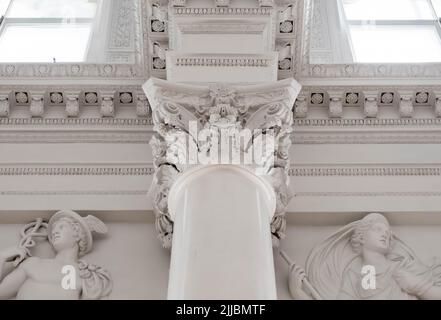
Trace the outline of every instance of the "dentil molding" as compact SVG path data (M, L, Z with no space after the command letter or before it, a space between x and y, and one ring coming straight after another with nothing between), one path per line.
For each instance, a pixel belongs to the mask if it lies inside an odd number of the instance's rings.
M66 166L66 164L53 165L35 164L28 164L20 166L14 165L0 164L0 176L152 176L156 172L153 164L142 166L129 166L122 164L118 166L110 166L107 164L101 164L94 163L89 165L85 164L80 166L76 165ZM337 176L344 177L369 176L441 176L441 164L436 166L423 166L419 164L411 166L385 166L381 165L369 166L364 167L351 165L334 167L323 165L311 167L306 166L292 165L288 171L288 176L293 177L333 177Z

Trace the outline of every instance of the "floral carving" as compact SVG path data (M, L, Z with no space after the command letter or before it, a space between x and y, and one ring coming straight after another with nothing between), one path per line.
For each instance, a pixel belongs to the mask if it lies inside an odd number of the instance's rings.
M211 129L213 133L225 128L235 140L233 132L244 129L260 133L254 136L250 143L240 151L246 154L252 144L265 144L267 140L258 138L263 135L271 137L275 144L270 146L274 151L268 155L263 155L262 162L250 166L258 174L267 177L273 186L277 196L277 208L271 226L275 246L284 235L285 226L284 213L291 197L289 186L288 170L290 165L289 160L290 136L293 129L293 106L301 86L290 78L274 85L253 87L233 87L217 84L206 87L191 87L172 84L156 79L152 79L143 86L152 106L154 127L157 134L151 141L156 171L155 179L152 185L152 195L157 221L156 226L164 246L169 247L171 243L172 228L173 224L167 206L168 192L178 175L190 167L186 157L188 148L194 148L197 152L209 155L216 140L199 141L191 133L190 122L196 123L199 128ZM184 140L189 142L191 146L183 143Z

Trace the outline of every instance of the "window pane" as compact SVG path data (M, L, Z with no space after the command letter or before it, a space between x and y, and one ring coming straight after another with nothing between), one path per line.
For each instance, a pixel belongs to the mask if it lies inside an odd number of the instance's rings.
M5 62L53 62L54 57L58 62L79 62L84 61L88 43L91 27L89 24L51 25L10 25L6 27L0 39L0 61Z
M52 18L93 18L95 15L97 7L97 0L13 0L8 16L12 18L45 18L43 17Z
M441 17L441 0L432 0L432 2L434 6L436 13L438 17Z
M441 42L435 26L376 26L372 27L360 26L350 26L350 30L355 58L356 62L369 63L390 63L423 62L441 62Z
M433 11L428 0L342 0L345 13L348 20L405 20L428 19L433 19Z
M5 14L10 0L0 0L0 17Z

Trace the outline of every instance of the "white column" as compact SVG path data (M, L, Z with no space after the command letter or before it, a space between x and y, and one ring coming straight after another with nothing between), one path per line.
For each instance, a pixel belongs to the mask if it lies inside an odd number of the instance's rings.
M215 84L208 86L198 86L179 84L152 78L143 87L151 104L156 133L151 142L156 170L151 192L159 237L165 247L172 247L168 299L276 299L276 291L272 247L284 237L285 225L284 214L290 198L288 180L290 136L293 124L293 107L301 86L294 80L288 79L273 84L238 86ZM220 151L229 153L230 147L215 139L207 139L200 129L208 130L213 136L227 134L228 138L240 142L234 132L248 132L249 139L237 148L244 157L266 146L265 155L259 154L250 164L243 156L239 164L229 157L206 163L201 159L210 159ZM195 151L193 159L197 159L196 163L189 161L191 150Z
M275 211L276 199L272 186L267 182L245 168L231 165L213 165L190 170L177 179L169 194L169 210L174 223L174 230L168 294L168 299L277 299L271 239L270 223Z

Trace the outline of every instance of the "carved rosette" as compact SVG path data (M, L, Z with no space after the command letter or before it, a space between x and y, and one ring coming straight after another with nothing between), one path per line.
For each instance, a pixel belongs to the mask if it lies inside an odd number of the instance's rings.
M285 231L285 211L292 196L289 186L288 170L289 166L289 149L291 145L291 134L293 130L293 108L301 87L294 79L287 79L270 85L232 86L220 84L208 86L193 86L181 84L173 84L163 80L152 78L143 87L152 108L155 135L150 142L153 151L155 171L156 171L150 192L156 217L156 227L164 247L171 247L173 228L173 222L168 211L168 193L177 178L188 169L200 165L199 158L209 159L225 151L220 139L226 134L240 154L239 162L227 162L220 156L215 164L236 164L248 167L271 183L276 194L277 200L276 210L271 226L273 243L277 246ZM254 150L263 150L258 159ZM241 136L242 132L250 132L249 136ZM200 138L203 131L211 133ZM243 161L252 158L252 162Z

